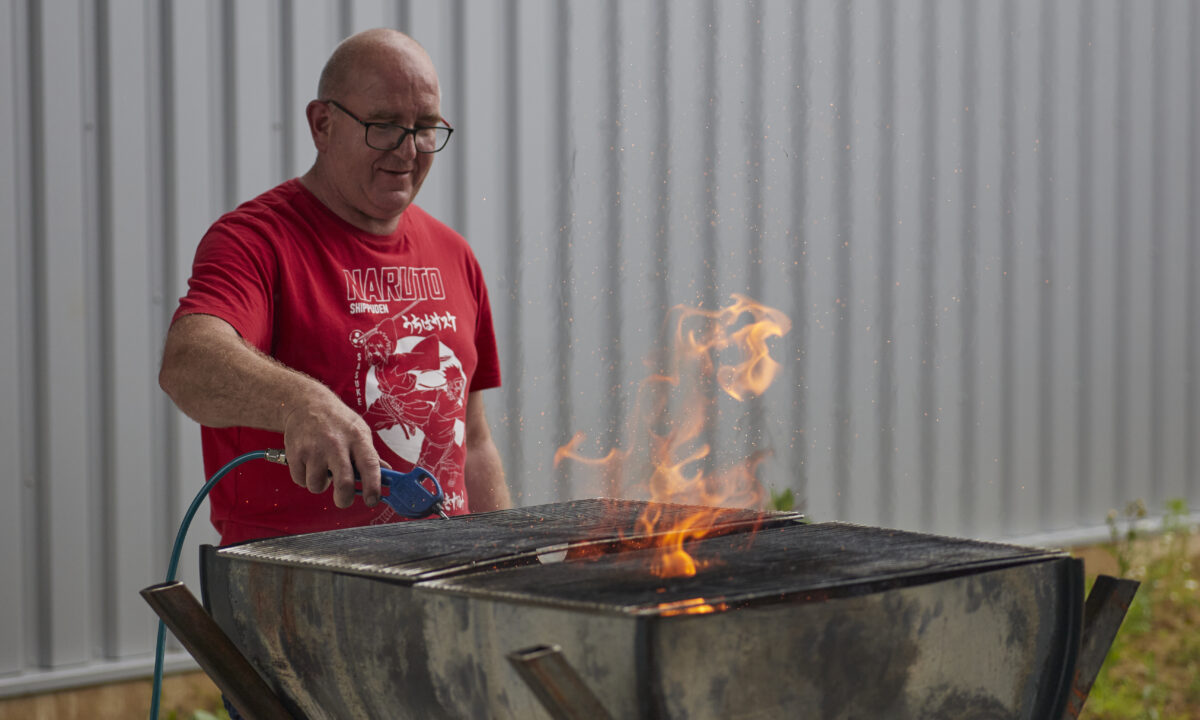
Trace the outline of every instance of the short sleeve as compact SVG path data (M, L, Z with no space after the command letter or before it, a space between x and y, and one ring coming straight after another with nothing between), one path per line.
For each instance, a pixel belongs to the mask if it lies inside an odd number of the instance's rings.
M477 267L476 281L478 300L478 311L475 332L475 345L477 353L477 363L475 372L471 382L470 392L501 386L501 377L496 338L487 290L481 271Z
M172 321L187 314L206 314L216 316L230 323L241 336L260 350L269 354L272 342L273 310L278 261L272 246L256 227L218 221L206 234L197 248L187 293L182 299Z

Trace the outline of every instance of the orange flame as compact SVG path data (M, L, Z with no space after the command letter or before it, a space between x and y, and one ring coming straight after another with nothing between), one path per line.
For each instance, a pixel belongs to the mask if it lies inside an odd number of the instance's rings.
M675 602L661 603L656 606L662 616L667 617L684 614L708 614L729 608L727 603L710 604L703 597L698 597Z
M707 536L724 506L761 507L765 495L755 473L766 453L756 452L743 461L709 474L698 468L710 457L710 446L698 441L713 419L716 388L738 401L764 393L776 376L780 366L770 355L768 341L790 332L791 321L780 312L735 293L732 304L715 312L681 306L672 309L674 321L664 354L666 370L647 377L639 387L630 429L630 439L625 450L611 449L603 458L584 458L579 449L586 436L579 432L554 455L555 468L568 458L600 470L608 497L620 497L626 476L644 477L645 492L653 502L707 506L671 525L662 518L662 508L651 503L637 520L637 532L658 536L655 543L660 549L650 569L658 577L694 576L698 569L697 561L684 549L687 542ZM737 362L721 362L724 355L737 351ZM683 395L674 403L676 412L672 413L672 393Z

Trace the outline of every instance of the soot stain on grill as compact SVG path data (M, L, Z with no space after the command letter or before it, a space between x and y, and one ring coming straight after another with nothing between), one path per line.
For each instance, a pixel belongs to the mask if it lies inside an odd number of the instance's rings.
M424 635L427 618L424 605L420 603L410 603L405 606L405 612L391 613L389 616L395 624L391 629L395 636L404 639L401 650L402 664L402 674L405 682L409 687L426 688L433 687L433 681L428 662L428 648L424 640ZM409 692L406 697L406 705L413 710L413 716L424 717L442 717L445 711L441 704L435 702L429 693L419 692Z
M992 574L981 574L972 576L966 586L967 602L966 610L969 615L975 613L989 601L1002 595L1005 588L1003 582Z
M1026 642L1030 632L1028 614L1020 604L1012 603L1008 610L1008 631L1006 639L1006 646L1010 648L1018 648L1023 646Z
M918 636L924 634L933 620L943 616L945 604L943 599L938 598L933 608L925 609L922 613L920 622L917 632Z
M897 704L904 702L911 667L919 654L919 644L905 630L913 624L917 607L915 603L884 594L876 601L864 603L856 612L841 615L826 625L817 642L811 672L827 690L822 697L821 717L857 717L864 713L871 717L908 716ZM848 668L855 668L853 673L844 672Z

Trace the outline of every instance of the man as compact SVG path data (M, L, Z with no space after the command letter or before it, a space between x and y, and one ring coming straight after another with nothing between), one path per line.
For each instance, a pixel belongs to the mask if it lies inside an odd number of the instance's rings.
M167 335L159 384L184 412L201 424L205 466L209 475L240 453L283 445L289 466L248 462L216 486L211 495L212 517L223 543L398 520L380 498L380 464L404 470L420 464L435 472L446 493L446 511L457 514L510 507L510 499L480 393L501 383L487 291L478 262L462 238L411 203L451 132L440 114L440 86L430 57L414 40L394 30L376 29L350 37L336 48L321 75L317 97L305 110L318 157L310 170L226 214L210 229L198 247L189 286ZM355 502L355 469L362 476L362 503Z

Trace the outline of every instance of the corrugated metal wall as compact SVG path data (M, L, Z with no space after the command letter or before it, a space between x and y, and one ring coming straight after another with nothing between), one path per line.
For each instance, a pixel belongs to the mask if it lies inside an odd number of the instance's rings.
M746 409L726 408L710 437L722 457L761 447L775 452L758 473L771 488L793 487L813 516L984 537L1020 537L1101 524L1107 510L1140 496L1156 509L1177 496L1198 505L1197 211L1200 206L1200 7L1186 0L945 1L523 2L0 0L0 468L7 493L0 514L0 696L147 671L154 620L135 592L159 578L177 521L202 480L196 426L173 410L154 384L160 345L199 237L221 211L306 168L314 156L302 113L325 57L340 37L383 24L409 30L431 51L442 77L445 113L460 131L438 160L419 200L471 240L489 277L507 384L489 395L490 414L519 503L530 504L589 493L581 473L554 471L552 453L578 430L590 434L583 451L597 455L623 439L623 427L667 308L678 303L715 308L739 291L786 311L795 326L774 348L784 368L772 391ZM190 546L213 537L200 521ZM198 588L190 548L186 578Z

